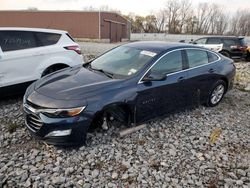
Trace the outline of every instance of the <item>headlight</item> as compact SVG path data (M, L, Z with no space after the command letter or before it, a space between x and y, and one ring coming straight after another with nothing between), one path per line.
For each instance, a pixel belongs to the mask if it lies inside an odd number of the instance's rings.
M85 105L84 107L80 107L68 109L43 109L39 110L39 112L49 116L50 117L72 117L77 115L81 113L85 108Z

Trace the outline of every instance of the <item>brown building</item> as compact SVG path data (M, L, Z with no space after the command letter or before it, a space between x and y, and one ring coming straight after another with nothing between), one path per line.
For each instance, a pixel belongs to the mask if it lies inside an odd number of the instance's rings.
M69 32L73 37L88 40L97 40L107 42L119 42L123 40L130 40L130 35L131 23L126 19L120 15L116 13L108 12L94 12L72 11L0 11L0 27L32 27L41 28L56 29L65 30Z

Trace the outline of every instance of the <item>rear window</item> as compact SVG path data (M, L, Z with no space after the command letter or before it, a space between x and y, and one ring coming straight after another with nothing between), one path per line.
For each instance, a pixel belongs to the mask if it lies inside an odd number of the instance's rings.
M61 34L52 33L38 32L34 32L36 37L38 41L39 46L46 46L56 44L59 40L61 36Z
M2 49L3 52L18 50L27 49L31 48L36 47L36 42L33 32L25 31L0 31L0 45Z

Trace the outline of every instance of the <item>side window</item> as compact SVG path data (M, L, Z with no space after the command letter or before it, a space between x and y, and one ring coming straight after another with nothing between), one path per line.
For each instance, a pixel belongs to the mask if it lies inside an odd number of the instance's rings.
M207 43L208 44L221 44L222 43L221 39L217 38L208 38Z
M207 52L209 64L211 62L213 62L219 59L220 58L216 55L210 52Z
M182 55L181 51L175 51L168 54L161 59L152 67L151 72L159 73L163 74L167 74L182 70Z
M225 47L228 47L232 46L239 45L239 42L236 42L236 40L230 39L224 39L224 43Z
M206 44L207 39L206 38L203 38L199 39L193 42L196 44Z
M34 32L35 35L38 41L39 46L46 46L56 44L59 40L61 36L61 34L52 33L38 32Z
M36 42L34 36L32 32L24 31L1 31L0 34L0 45L2 49L3 52L10 51L26 49L36 47Z
M188 59L189 65L190 68L206 64L208 63L208 56L207 51L195 49L188 49L187 51L186 49Z

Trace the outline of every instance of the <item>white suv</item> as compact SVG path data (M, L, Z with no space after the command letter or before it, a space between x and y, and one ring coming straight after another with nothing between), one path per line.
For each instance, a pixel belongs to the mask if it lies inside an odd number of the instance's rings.
M0 27L0 90L9 92L10 86L15 86L16 90L22 84L21 88L45 75L63 68L70 67L81 64L83 64L83 59L79 45L74 41L66 31L46 29L28 28Z

